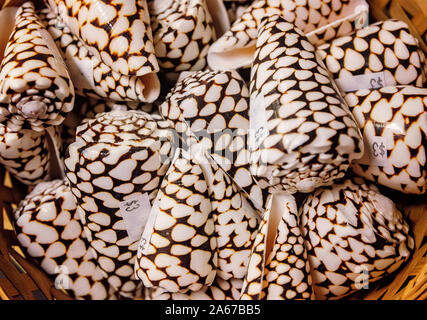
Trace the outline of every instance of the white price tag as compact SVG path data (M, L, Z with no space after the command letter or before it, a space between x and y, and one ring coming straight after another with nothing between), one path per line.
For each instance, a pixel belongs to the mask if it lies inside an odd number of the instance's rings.
M386 140L384 137L380 136L376 136L371 139L370 143L371 151L371 157L373 161L374 164L378 166L383 166L386 164L388 155L387 152L386 144Z
M373 136L365 139L365 153L362 159L358 160L362 164L372 165L382 167L386 165L387 163L388 154L387 149L386 138L379 136Z
M249 119L250 124L249 133L249 146L250 150L256 150L259 146L269 134L267 123L267 118L265 100L263 94L258 94L257 98L251 98L250 104Z
M123 218L126 230L131 241L136 241L140 240L142 234L145 226L149 217L151 209L148 193L144 193L144 194L133 197L121 202L119 205L120 211Z
M347 92L351 92L356 91L362 89L371 89L369 90L379 89L386 86L384 72L376 72L378 73L373 73L341 78L336 79L336 82L342 91Z
M142 254L146 255L148 251L149 245L153 231L154 227L154 224L156 220L158 211L159 211L159 203L160 201L159 197L157 197L149 214L148 220L145 226L144 230L140 239L139 247L138 248Z

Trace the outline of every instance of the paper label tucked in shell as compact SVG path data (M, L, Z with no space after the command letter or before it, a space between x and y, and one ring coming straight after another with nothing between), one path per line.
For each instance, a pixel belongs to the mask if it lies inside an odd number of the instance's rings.
M373 136L367 138L365 134L365 152L363 158L358 161L359 163L368 165L372 165L380 167L383 167L387 165L387 159L388 155L387 148L387 142L385 137L381 136Z
M392 85L394 83L386 83L384 72L378 72L353 76L341 78L335 80L343 92L353 92L362 89L371 89L369 90L379 89L386 86Z
M153 206L149 213L148 220L146 224L141 238L140 237L139 249L143 255L146 255L148 252L149 245L153 231L158 211L159 211L159 205L160 199L161 198L157 197L154 202Z
M261 93L255 98L251 98L250 104L249 119L249 150L256 150L264 140L269 134L267 122L266 105L264 97Z
M144 228L148 221L151 209L148 193L146 193L134 197L121 202L120 202L119 206L129 238L133 241L139 241L143 232Z

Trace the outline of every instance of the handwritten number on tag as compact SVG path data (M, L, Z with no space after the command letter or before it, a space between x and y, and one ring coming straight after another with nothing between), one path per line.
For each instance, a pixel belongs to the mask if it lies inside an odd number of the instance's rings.
M381 77L375 77L370 79L370 89L375 89L382 88L384 86L383 83L383 79L382 81Z
M149 197L147 192L143 194L138 194L119 203L120 213L123 219L126 230L130 240L135 241L139 241L140 239L150 213L151 207Z
M139 249L143 252L145 250L147 242L147 241L144 237L142 238L141 239L141 240L139 244Z
M266 129L263 127L261 127L256 131L255 136L256 145L258 145L259 146L263 140L268 134Z
M133 211L138 209L141 206L138 200L132 200L124 203L125 209L125 211L129 212L133 212Z

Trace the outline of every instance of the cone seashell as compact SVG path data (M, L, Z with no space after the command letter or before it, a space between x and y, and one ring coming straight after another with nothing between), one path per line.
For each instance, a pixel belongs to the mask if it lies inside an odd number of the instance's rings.
M66 67L52 39L37 16L32 2L26 2L17 10L14 21L14 26L4 51L0 53L2 60L0 74L0 121L11 130L17 131L30 128L36 131L43 131L47 126L59 125L63 122L67 114L73 109L74 101L74 89ZM4 23L10 23L6 19Z
M56 176L60 175L61 166L62 160L59 158L55 160L59 163L59 168L53 168L52 164L55 158L61 154L62 148L60 137L60 128L52 128L44 132L39 132L27 129L21 130L18 133L4 125L0 125L0 163L19 181L27 185L35 185L43 181L49 180L52 175Z
M123 75L140 77L158 71L158 64L155 56L148 8L145 0L132 0L120 1L96 0L92 1L82 0L71 1L63 0L47 0L51 9L78 39L84 43L90 52L115 72Z
M302 32L279 16L275 15L263 19L258 37L257 48L251 73L250 102L250 132L248 141L251 152L251 171L261 188L268 189L270 193L281 192L293 193L298 192L309 193L319 186L332 184L335 179L343 177L352 160L361 158L363 154L363 142L361 133L351 113L319 60L315 57L315 49Z
M189 291L207 294L207 288L213 286L216 278L228 281L232 279L244 279L257 224L257 211L249 204L246 197L215 163L204 157L202 153L196 154L177 149L174 160L163 181L146 227L139 246L136 267L136 274L143 282L145 287L154 289L152 296L180 293L190 295Z
M310 268L307 259L307 253L299 226L299 220L296 202L292 196L284 194L276 194L271 197L268 209L265 213L256 237L242 291L242 300L279 300L302 299L310 299L312 291L311 285Z
M419 87L423 87L426 81L426 73L425 56L419 45L418 40L411 34L407 24L399 20L391 19L373 24L340 38L335 39L330 42L319 47L318 51L332 77L336 80L338 87L344 92L356 91L360 89L378 89L382 87L401 85L411 85Z
M159 185L169 166L173 139L170 124L157 116L153 116L141 111L127 111L115 110L110 112L98 114L78 127L76 141L67 149L65 164L72 192L77 198L80 215L91 246L97 253L97 261L102 270L107 274L108 280L123 296L131 298L135 288L134 266L137 249L145 219L157 194Z
M152 113L154 108L152 104L142 103L138 101L125 101L103 100L86 97L76 96L75 104L76 108L68 114L62 126L62 132L61 136L64 146L64 150L76 140L76 130L78 126L82 124L82 122L90 119L95 118L96 114L116 110L120 110L124 111L131 110L140 110L145 112Z
M152 0L148 2L153 32L155 52L160 66L163 71L168 74L170 79L176 79L181 71L196 71L205 69L207 52L210 46L216 39L216 37L228 30L230 26L222 0Z
M316 299L337 299L363 288L397 270L410 256L414 247L414 239L409 226L401 213L390 199L382 195L375 186L365 181L361 178L352 178L343 181L332 186L320 188L308 196L300 210L301 226L307 249Z
M230 176L233 181L249 195L252 204L259 210L263 210L267 196L262 191L253 179L249 169L250 154L246 146L249 127L249 90L240 75L235 71L200 71L191 73L182 73L175 86L167 96L165 101L159 108L161 115L174 123L175 129L181 139L188 145L200 143L212 159Z
M153 61L154 65L153 68L147 68L145 74L138 76L115 71L95 54L87 45L76 36L72 32L60 19L55 13L44 7L39 13L41 20L51 35L60 51L69 70L77 93L82 96L87 96L99 99L105 99L119 101L129 101L152 102L156 100L160 93L160 83L157 75L158 69L157 61Z
M109 286L105 279L94 258L93 252L90 248L84 236L82 225L76 211L77 202L65 180L54 180L49 182L40 183L35 188L19 205L14 214L16 219L15 224L18 240L25 252L35 260L54 282L57 289L63 289L72 297L76 299L101 300L110 298Z
M328 1L316 0L308 1L286 0L255 0L232 25L230 29L210 47L207 58L210 68L224 70L245 67L251 64L256 44L258 34L257 30L261 24L262 18L266 16L279 15L286 21L292 23L303 32L314 45L319 45L328 40L351 33L355 29L359 29L367 23L369 7L365 0L348 0Z
M352 169L356 174L376 183L405 193L422 194L427 191L427 167L426 163L427 153L426 146L427 138L427 89L409 86L397 86L395 87L386 87L376 90L360 90L356 92L347 94L345 98L363 134L365 143L365 152L364 157L353 162Z
M215 237L214 218L212 214L212 208L208 186L204 178L202 168L193 163L190 159L178 158L169 169L162 183L150 216L148 225L153 218L153 231L148 235L149 241L143 236L139 247L136 266L136 276L143 281L145 287L160 287L171 293L177 292L198 291L205 285L211 285L216 275L218 259L216 251L217 242Z

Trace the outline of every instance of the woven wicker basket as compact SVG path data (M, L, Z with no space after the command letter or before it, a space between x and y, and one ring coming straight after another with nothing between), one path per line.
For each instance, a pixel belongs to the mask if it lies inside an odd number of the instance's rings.
M11 222L13 212L20 200L24 198L28 191L27 187L15 180L0 166L0 299L15 300L58 299L71 299L63 292L56 289L47 275L36 265L32 259L25 256L21 250L15 236ZM369 290L361 290L348 299L357 299L374 300L378 299L409 300L427 300L427 201L426 196L404 196L400 194L390 194L390 198L397 199L396 204L409 218L414 228L416 250L410 261L394 274L377 283L371 284ZM422 48L427 53L427 0L368 0L371 6L371 12L374 20L381 20L392 17L405 21L410 27L412 32L419 40ZM0 0L0 7L18 5L24 2L24 0ZM38 4L43 1L33 1Z

